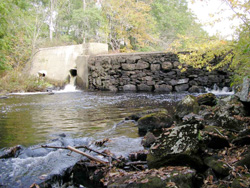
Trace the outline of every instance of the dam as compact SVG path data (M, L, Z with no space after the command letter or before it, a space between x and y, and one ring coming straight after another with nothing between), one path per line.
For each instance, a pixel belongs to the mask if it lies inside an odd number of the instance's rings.
M125 53L108 54L108 45L99 43L86 43L88 44L78 45L57 47L41 49L37 52L33 59L30 71L30 75L39 75L57 81L63 81L70 80L69 77L75 77L75 84L82 89L113 91L132 91L165 92L179 92L188 91L192 93L203 92L207 88L213 88L215 84L218 88L230 87L230 78L233 74L228 71L227 67L212 71L209 71L205 68L197 69L180 63L176 53L168 52ZM180 67L184 67L187 71L181 71Z

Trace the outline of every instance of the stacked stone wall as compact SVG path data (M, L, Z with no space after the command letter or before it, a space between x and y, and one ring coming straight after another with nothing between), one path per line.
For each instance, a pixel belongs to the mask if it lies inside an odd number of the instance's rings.
M89 88L95 90L125 91L144 91L167 92L180 92L184 91L195 92L199 92L204 91L205 88L212 88L215 84L221 88L230 86L230 73L226 70L207 71L206 68L196 69L186 65L186 71L182 72L179 68L180 64L177 55L173 53L135 53L133 54L119 54L113 55L91 56L88 62L88 72Z

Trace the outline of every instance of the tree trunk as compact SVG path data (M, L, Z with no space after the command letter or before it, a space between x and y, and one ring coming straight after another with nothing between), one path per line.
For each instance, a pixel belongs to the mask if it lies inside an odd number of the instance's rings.
M51 3L50 10L50 21L49 25L50 35L50 41L54 40L53 39L53 16L54 8L54 4L53 0L50 0L50 5Z

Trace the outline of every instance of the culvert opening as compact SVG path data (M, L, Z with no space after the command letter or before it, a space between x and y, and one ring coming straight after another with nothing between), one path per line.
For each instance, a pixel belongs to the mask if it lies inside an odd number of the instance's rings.
M71 76L73 77L77 76L77 70L75 69L70 69L70 71L69 71Z

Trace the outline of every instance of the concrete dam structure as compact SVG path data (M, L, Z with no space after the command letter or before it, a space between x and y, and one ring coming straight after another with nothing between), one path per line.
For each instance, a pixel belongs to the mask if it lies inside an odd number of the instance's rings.
M194 92L200 92L205 90L205 88L211 88L215 85L221 88L226 87L230 87L230 79L231 73L225 68L209 72L206 68L198 69L185 65L186 71L182 72L179 68L180 65L177 54L161 52L141 53L115 54L108 54L108 47L106 44L94 43L89 43L89 44L41 49L35 56L32 63L30 74L44 76L54 80L64 81L71 76L76 77L76 84L79 88L95 90L120 91L145 91L166 92L170 92L174 91L179 92L185 91Z

